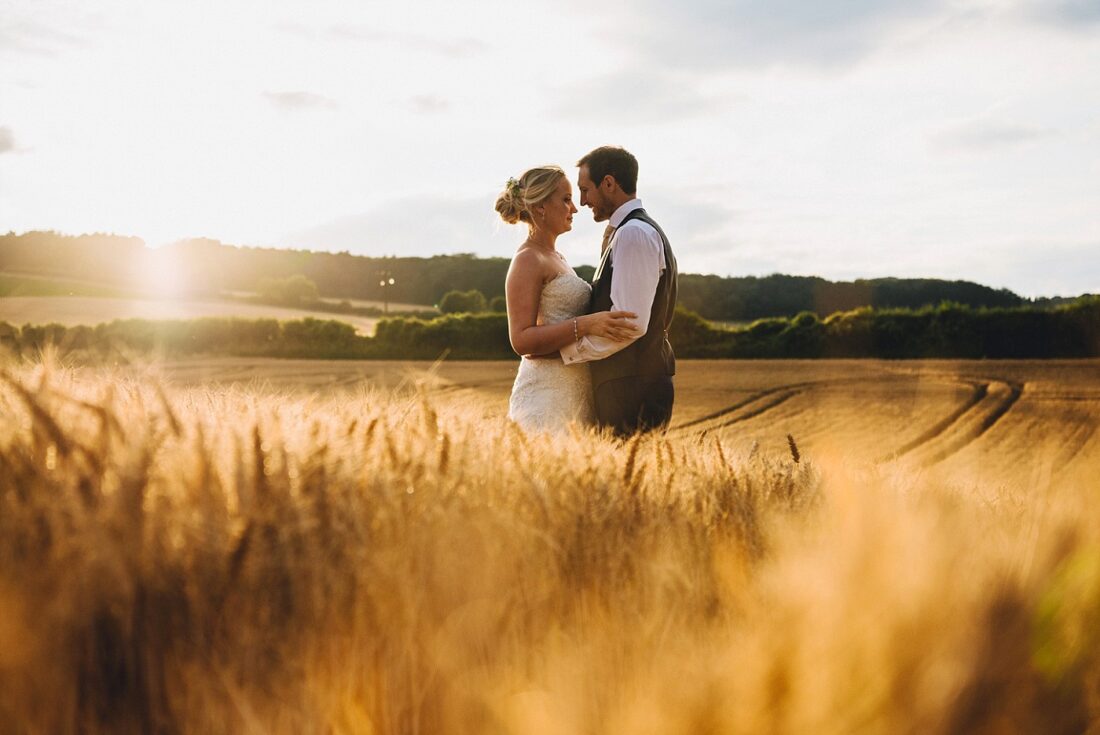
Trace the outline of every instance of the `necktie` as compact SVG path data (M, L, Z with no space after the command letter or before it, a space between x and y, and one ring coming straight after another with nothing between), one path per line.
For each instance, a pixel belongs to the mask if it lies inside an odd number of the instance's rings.
M604 230L601 248L601 256L605 253L610 243L613 234L616 228L609 224L608 224Z

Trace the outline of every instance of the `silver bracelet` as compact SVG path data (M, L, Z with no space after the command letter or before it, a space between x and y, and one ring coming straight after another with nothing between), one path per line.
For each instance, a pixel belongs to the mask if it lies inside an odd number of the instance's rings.
M578 325L577 317L573 319L574 333L574 338L575 342L579 342Z

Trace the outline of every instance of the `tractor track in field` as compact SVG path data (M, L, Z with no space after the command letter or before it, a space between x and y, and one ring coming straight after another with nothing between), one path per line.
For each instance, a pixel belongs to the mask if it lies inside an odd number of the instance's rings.
M1100 424L1092 417L1084 417L1076 424L1080 431L1074 431L1067 437L1067 441L1058 454L1056 462L1063 467L1067 466L1080 454L1100 428ZM1100 404L1100 396L1086 396L1071 395L1067 396L1039 396L1038 400L1065 402L1091 402ZM1036 400L1036 396L1029 399Z
M935 464L964 449L992 429L1014 406L1025 390L1025 383L996 378L974 378L960 381L970 387L970 393L963 402L917 436L890 453L879 458L880 462L907 457L914 458L926 465ZM792 383L757 391L728 406L699 418L671 427L670 432L705 433L749 420L781 406L789 400L812 390L844 384L860 383L860 379L845 379ZM955 376L941 376L956 384L960 382Z
M940 436L969 411L988 395L989 383L967 382L972 388L972 392L968 399L953 411L921 434L892 452L879 458L879 462L902 457Z
M179 380L186 383L196 383L219 382L237 380L242 373L241 365L224 366L218 365L213 367L207 366L199 367L189 365L180 367L174 367L165 373L170 380ZM244 374L248 373L246 368Z
M751 418L784 402L794 395L804 391L806 387L814 385L813 383L798 383L779 386L754 393L731 405L702 417L680 424L671 428L672 431L680 431L708 423L729 415L761 400L777 394L782 394L777 402L772 402L761 408L750 411L751 416L741 416L734 419L732 423ZM726 423L722 423L707 429L727 425Z
M1023 394L1027 384L994 378L964 381L973 388L971 395L964 403L913 440L891 453L880 458L880 462L910 456L917 458L924 465L934 465L961 451L984 435L1007 414Z
M1062 467L1069 465L1085 447L1096 432L1098 427L1095 422L1086 425L1084 430L1078 434L1075 434L1074 441L1065 448L1060 454L1057 461Z
M776 394L759 404L754 406L747 411L727 420L718 423L703 431L724 428L754 418L783 404L790 399L805 392L805 389L797 389Z
M332 387L352 387L367 381L366 377L360 374L350 374L340 377L332 383Z
M1031 396L1028 400L1039 402L1073 402L1096 403L1100 403L1100 395L1096 396L1080 395L1067 395L1052 394L1048 395L1039 395Z
M671 427L670 432L676 433L691 429L694 433L703 434L752 419L780 406L795 397L814 389L825 388L862 382L863 378L840 378L829 380L811 381L782 385L758 391L731 405L702 417Z
M842 378L840 379L815 381L787 384L758 391L731 405L702 417L671 427L670 432L677 433L690 429L692 433L705 434L711 431L731 426L757 417L780 406L795 397L817 388L824 388L861 382L860 378Z
M431 388L431 391L436 394L459 392L463 390L473 390L506 386L512 386L513 380L511 379L498 380L472 381L457 383L450 383L436 387Z

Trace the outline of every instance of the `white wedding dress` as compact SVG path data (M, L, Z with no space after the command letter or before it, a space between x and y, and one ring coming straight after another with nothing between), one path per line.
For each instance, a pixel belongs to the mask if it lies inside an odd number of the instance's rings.
M565 431L573 421L581 426L595 424L594 402L588 365L584 363L566 365L559 359L522 359L518 370L509 401L509 417L526 431L555 433ZM570 269L544 285L539 304L538 325L553 324L587 313L590 298L591 286Z

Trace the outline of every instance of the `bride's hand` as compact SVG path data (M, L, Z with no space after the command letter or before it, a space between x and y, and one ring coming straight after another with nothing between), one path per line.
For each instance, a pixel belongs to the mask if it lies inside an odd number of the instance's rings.
M578 332L579 336L590 335L600 336L617 341L622 341L639 336L637 326L633 320L637 317L636 313L625 311L603 311L578 317Z

